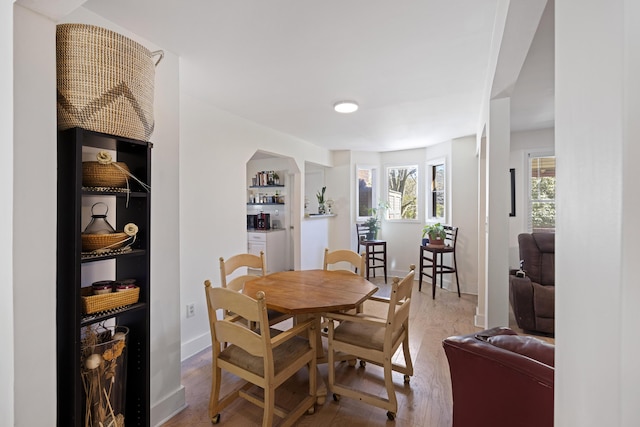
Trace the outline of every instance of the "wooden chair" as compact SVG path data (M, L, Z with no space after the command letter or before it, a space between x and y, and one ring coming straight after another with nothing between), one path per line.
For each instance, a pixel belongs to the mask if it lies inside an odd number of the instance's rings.
M330 252L328 248L325 247L323 263L323 269L326 271L330 270L335 271L342 271L359 275L364 278L365 257L364 254L359 254L350 250L336 250ZM324 337L328 331L328 321L323 318L321 331ZM356 309L357 313L362 312L362 305L359 305ZM345 263L349 265L351 269L340 268L338 267L345 267ZM338 268L330 268L330 266L335 266L336 264Z
M384 273L385 283L387 283L387 242L384 240L371 239L369 227L363 224L356 223L356 227L358 242L358 252L361 253L364 247L365 259L366 277L368 281L372 273L373 277L376 278L376 269L382 268Z
M334 270L354 272L364 277L365 258L364 254L359 254L356 252L349 250L336 250L330 252L328 248L325 248L323 264L323 270ZM345 267L344 263L348 263L354 270L341 268L329 268L330 265L340 264L339 267Z
M388 303L387 317L382 318L361 313L354 315L339 313L325 313L328 320L336 320L340 322L336 327L332 321L329 322L328 344L328 370L329 388L333 394L334 400L338 401L341 395L358 399L368 404L385 409L389 420L394 420L397 412L397 402L392 375L393 370L404 374L404 382L408 383L413 370L409 346L409 315L415 265L411 265L409 273L401 280L397 277L393 279L390 299L374 299ZM344 360L351 360L355 357L361 359L360 363L363 368L367 362L384 367L384 380L387 398L381 397L355 388L336 383L335 363ZM393 356L401 344L403 348L404 366L393 362Z
M306 410L310 415L315 411L316 389L316 333L312 319L298 323L290 329L283 332L269 328L264 292L258 292L256 300L230 289L211 287L211 282L206 280L205 287L212 342L212 382L209 406L209 417L214 425L220 421L220 412L237 398L241 397L264 409L262 427L272 426L274 415L283 418L281 426L291 426ZM305 366L308 368L309 382L309 393L292 410L288 411L275 405L275 389ZM224 396L220 396L222 369L246 381ZM264 398L251 393L251 389L254 385L264 389ZM234 312L234 316L223 316L218 320L217 310ZM256 323L259 328L251 329L245 325ZM221 351L221 343L229 342L229 346ZM308 339L298 336L308 334ZM243 317L244 323L237 320Z
M246 281L254 279L258 276L264 276L266 272L266 264L264 252L260 250L260 255L245 253L235 255L226 260L222 257L219 258L220 270L220 278L222 287L241 292ZM274 325L283 322L293 316L270 309L268 311L269 324ZM233 273L240 268L247 268L246 273L229 279Z
M444 274L455 274L458 296L461 297L458 278L456 256L456 247L458 231L458 227L446 225L444 227L446 234L444 241L444 246L434 246L428 244L420 247L419 291L421 291L423 276L427 276L431 279L432 287L432 297L434 300L435 296L437 277L440 274L440 287L443 288L443 278ZM444 265L444 254L452 253L452 265Z

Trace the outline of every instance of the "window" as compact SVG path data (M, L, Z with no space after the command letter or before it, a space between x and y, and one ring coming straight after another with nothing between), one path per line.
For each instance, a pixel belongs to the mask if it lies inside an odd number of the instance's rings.
M356 168L357 174L357 212L358 220L362 220L363 218L371 216L371 210L376 206L375 201L375 192L376 170L369 167L359 166Z
M427 172L429 181L427 189L429 189L427 213L430 218L437 220L444 220L446 211L445 172L445 166L444 161L441 160L427 165Z
M529 158L529 230L533 232L555 232L555 197L556 175L556 165L555 156L551 155L537 155L530 153Z
M418 169L417 165L410 165L412 166L392 167L387 168L387 175L388 179L387 192L389 208L387 210L387 219L392 220L402 219L415 220L418 218L417 201L417 189Z

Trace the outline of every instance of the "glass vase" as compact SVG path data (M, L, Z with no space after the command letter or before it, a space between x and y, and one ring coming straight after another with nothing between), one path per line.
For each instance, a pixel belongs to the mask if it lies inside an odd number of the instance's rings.
M83 328L81 364L81 374L83 386L85 393L84 417L84 427L124 427L124 420L126 396L126 376L128 328L120 326L109 327L100 326Z
M325 214L326 212L326 207L325 203L319 203L318 209L318 213L321 214Z

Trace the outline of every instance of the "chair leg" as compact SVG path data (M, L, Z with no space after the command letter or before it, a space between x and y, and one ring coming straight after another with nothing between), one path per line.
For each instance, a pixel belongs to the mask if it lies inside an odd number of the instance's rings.
M437 254L435 253L433 254L432 265L432 275L431 279L432 285L432 299L435 299L435 295L437 276Z
M407 333L402 345L403 349L403 353L405 361L405 365L407 369L408 373L407 375L412 376L413 374L413 366L411 357L410 353L409 342L409 338L408 331L407 329Z
M383 256L384 260L384 273L385 285L387 282L387 261L386 244L384 247L384 252Z
M393 372L391 359L385 361L384 366L384 378L387 395L391 408L390 412L392 412L394 416L397 412L397 400L394 387L393 380L392 372Z
M421 290L423 278L423 274L422 274L424 266L424 261L423 250L421 246L419 256L419 293Z
M209 407L209 417L212 422L216 416L219 412L218 408L218 404L220 397L221 375L221 368L213 368L212 371L212 383L210 396Z
M443 286L443 281L444 273L443 275L444 267L444 254L442 253L440 253L440 264L439 264L441 269L440 280L440 287L442 290Z
M455 274L456 282L457 286L458 296L461 297L459 282L458 277L457 267L456 254L454 249L453 256L453 265Z
M273 421L275 406L275 388L272 384L264 388L264 407L262 427L270 427L273 425Z

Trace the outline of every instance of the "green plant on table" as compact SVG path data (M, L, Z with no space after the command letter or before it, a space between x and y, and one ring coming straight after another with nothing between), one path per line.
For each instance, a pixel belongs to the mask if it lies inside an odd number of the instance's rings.
M376 208L369 208L368 210L371 216L365 220L363 224L369 228L369 233L374 239L377 235L377 231L381 228L381 217L385 209L389 209L389 204L385 202L380 202Z
M443 225L440 222L432 224L427 224L423 227L423 231L422 236L423 238L428 235L430 240L438 240L436 239L444 240L446 237L446 232Z

